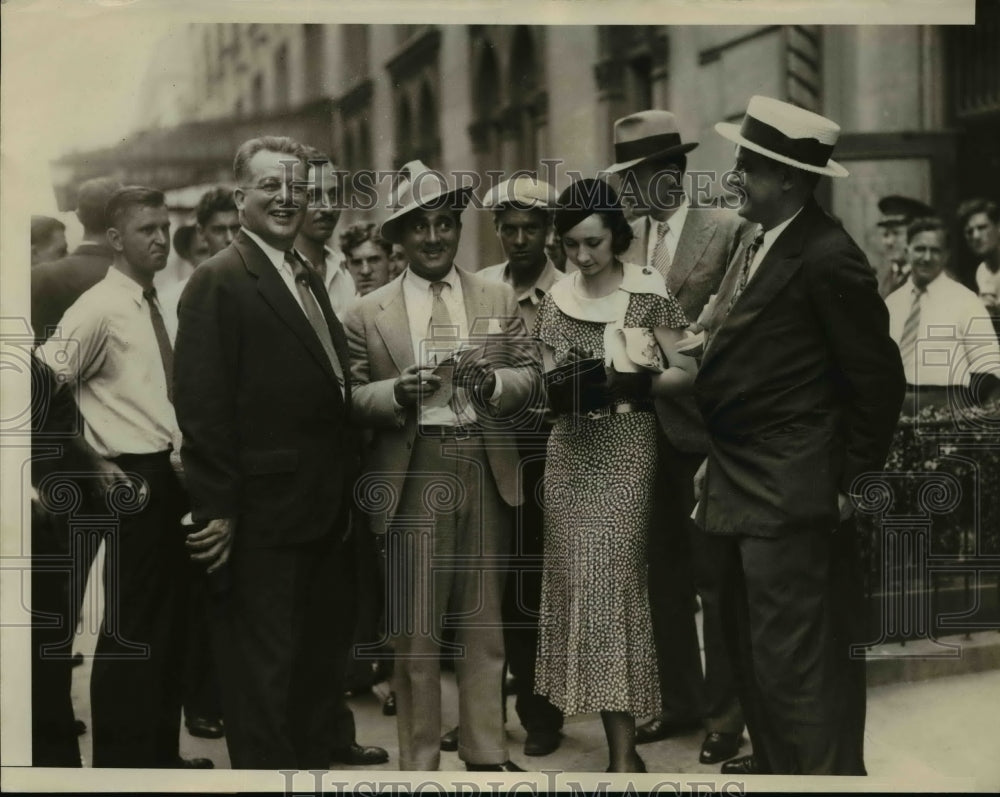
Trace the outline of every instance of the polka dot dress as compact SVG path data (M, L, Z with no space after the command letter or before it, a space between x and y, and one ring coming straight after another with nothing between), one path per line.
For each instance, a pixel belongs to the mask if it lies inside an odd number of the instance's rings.
M608 710L628 712L638 717L660 711L661 700L647 589L646 568L647 531L652 518L654 479L657 462L657 421L654 412L636 411L596 419L567 415L559 417L550 435L544 481L544 565L535 689L568 715ZM548 296L540 306L534 333L555 350L566 350L566 339L603 357L604 324L579 320L565 315ZM686 326L685 315L675 299L648 294L630 294L625 327Z

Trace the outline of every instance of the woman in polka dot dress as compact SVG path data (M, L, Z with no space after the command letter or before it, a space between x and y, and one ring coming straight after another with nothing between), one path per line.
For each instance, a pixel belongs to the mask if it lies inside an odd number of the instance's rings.
M673 349L688 323L681 308L656 272L618 260L633 237L614 190L603 181L586 179L574 183L559 197L554 223L568 256L580 271L556 283L539 308L534 333L542 342L548 359L560 364L584 357L604 358L606 382L582 392L582 405L558 417L549 440L544 482L545 500L544 562L539 645L534 689L568 715L600 711L608 740L610 771L646 771L635 749L635 716L656 713L661 705L646 579L646 545L657 461L656 423L651 397L690 390L696 363ZM658 374L632 365L620 343L623 329L650 329L669 366Z

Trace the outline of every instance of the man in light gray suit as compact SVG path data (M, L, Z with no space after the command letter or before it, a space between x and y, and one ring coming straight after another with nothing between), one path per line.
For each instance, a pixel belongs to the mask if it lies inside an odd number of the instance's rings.
M656 400L661 432L657 499L662 502L656 517L664 518L660 527L651 530L648 549L650 570L649 589L663 700L662 713L637 729L637 743L651 742L696 729L704 723L706 734L699 757L702 763L714 763L737 755L744 722L718 624L717 601L712 564L702 553L700 539L690 518L694 504L693 477L707 450L707 435L692 397ZM647 110L617 120L614 131L616 163L606 170L622 175L622 201L632 205L637 218L632 224L635 237L623 260L658 270L692 322L697 319L722 280L731 259L750 226L733 211L693 205L684 190L687 153L698 145L681 139L675 115L665 110ZM696 587L702 603L706 664L703 678L693 606Z
M542 394L539 363L533 355L512 288L457 268L453 263L461 232L460 216L471 188L450 188L442 176L415 160L402 168L409 178L400 187L400 209L382 224L382 237L403 244L410 267L390 283L360 298L345 314L356 420L373 431L362 457L363 476L356 491L361 510L370 517L372 531L386 537L389 592L385 619L395 645L394 690L397 696L400 770L437 770L440 764L441 704L440 655L454 657L459 696L459 756L471 771L519 771L508 759L502 712L503 641L501 608L512 524L512 507L522 503L517 442L511 435L525 409L538 403ZM485 342L485 349L468 353L452 367L450 354L469 339ZM443 644L444 628L456 629L455 646Z

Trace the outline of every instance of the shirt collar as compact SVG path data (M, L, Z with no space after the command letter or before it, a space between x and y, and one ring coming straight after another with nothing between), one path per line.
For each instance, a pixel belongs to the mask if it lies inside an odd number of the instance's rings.
M553 284L564 276L547 257L545 266L533 285L529 287L516 297L518 302L529 301L537 304L551 289ZM502 281L511 286L509 260L502 269Z
M770 248L779 236L802 211L804 207L803 204L792 216L764 233L762 248L766 250Z
M949 279L942 269L942 272L925 286L925 292L929 295L936 293L946 286L946 281ZM911 275L907 284L909 286L911 295L913 290L917 289L911 273Z
M402 275L403 280L408 280L412 286L419 289L430 293L430 289L431 281L419 276L408 268ZM434 282L445 282L454 290L459 278L454 264L452 264L451 269L442 277Z
M144 290L140 284L113 265L108 270L105 280L115 287L128 295L138 306L142 306L144 299Z
M659 221L651 216L646 217L649 225L648 229L651 237L655 239L658 233L659 224L667 223L670 233L675 236L679 236L687 217L690 206L689 200L686 195L683 200L671 217L664 222Z
M258 245L273 265L278 271L282 271L285 263L285 251L278 249L267 243L258 235L247 228L243 225L242 230L252 241Z

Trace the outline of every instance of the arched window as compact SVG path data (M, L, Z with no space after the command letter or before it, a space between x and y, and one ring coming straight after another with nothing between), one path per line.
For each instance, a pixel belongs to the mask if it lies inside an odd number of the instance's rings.
M515 168L532 168L537 160L539 147L537 142L539 109L535 106L541 82L533 37L528 27L518 26L514 34L511 48L509 72L510 100L508 124L516 145L514 153L517 162L509 165Z
M421 84L419 99L419 126L417 132L419 143L417 150L417 156L432 168L438 165L440 144L438 134L438 121L437 104L428 82Z

